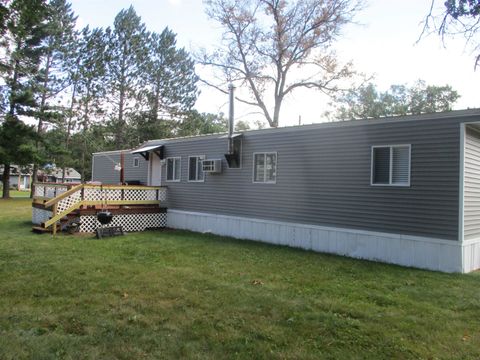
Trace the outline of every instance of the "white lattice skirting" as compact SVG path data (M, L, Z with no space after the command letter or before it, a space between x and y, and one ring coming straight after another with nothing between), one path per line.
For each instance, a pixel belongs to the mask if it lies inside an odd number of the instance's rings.
M39 225L45 222L50 219L51 216L52 218L52 211L37 208L33 207L32 210L32 223L38 225Z
M124 232L129 232L144 231L148 228L159 228L166 227L167 219L167 213L149 213L145 214L124 214L114 215L111 223L106 226L122 226ZM80 227L79 232L95 232L97 228L102 226L98 221L96 215L85 215L80 217L81 226Z

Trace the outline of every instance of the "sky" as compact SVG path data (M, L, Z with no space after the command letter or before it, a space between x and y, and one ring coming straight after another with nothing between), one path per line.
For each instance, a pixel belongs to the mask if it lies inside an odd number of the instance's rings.
M462 38L447 39L445 44L436 36L431 35L417 42L423 28L422 21L430 9L431 0L370 0L365 8L357 14L355 20L357 24L351 25L344 29L341 39L334 46L342 62L352 61L356 70L372 77L381 91L393 84L404 84L411 85L419 78L432 85L451 85L461 96L454 109L460 109L480 107L480 69L474 72L474 57ZM210 49L220 42L222 31L218 24L206 17L202 0L72 0L72 7L78 18L78 26L103 27L111 26L116 15L121 9L133 6L150 31L160 32L167 26L177 34L177 44L190 52L203 48ZM328 108L328 98L315 90L299 90L287 99L284 103L279 126L298 124L300 117L303 124L325 121L324 113ZM201 93L196 104L197 111L211 113L228 112L228 96L201 85ZM264 119L256 113L257 109L236 103L235 118L250 121Z

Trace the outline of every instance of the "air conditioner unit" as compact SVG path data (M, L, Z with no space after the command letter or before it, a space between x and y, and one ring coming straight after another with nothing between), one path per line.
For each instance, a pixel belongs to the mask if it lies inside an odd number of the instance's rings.
M221 173L222 168L221 170L222 160L220 159L211 159L207 160L203 160L202 162L202 166L203 172L215 174L213 173Z

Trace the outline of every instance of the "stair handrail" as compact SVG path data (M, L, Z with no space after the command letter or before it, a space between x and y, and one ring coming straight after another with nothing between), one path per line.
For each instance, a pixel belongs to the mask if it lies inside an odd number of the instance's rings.
M76 186L75 186L63 193L54 198L51 199L44 203L45 207L49 207L56 204L60 201L74 193L84 187L84 184L80 184Z
M79 208L82 206L88 206L102 204L115 205L138 204L156 204L165 201L165 196L160 195L160 190L166 190L166 187L162 186L141 186L135 185L131 186L119 185L106 185L80 184L44 203L44 207L52 207L52 217L42 224L46 228L53 225L53 233L56 234L56 222L66 215ZM98 189L102 192L106 190L152 190L156 191L155 200L124 200L122 191L122 200L111 200L107 199L102 201L96 200L89 200L87 194L83 191L86 189ZM60 212L57 212L57 207L60 201L79 191L80 191L80 198L68 208ZM163 196L163 200L159 199Z
M56 213L56 211L54 211L52 215L53 215L51 219L48 220L43 224L45 228L47 228L52 225L54 225L54 231L55 229L55 223L65 216L66 215L79 208L83 203L83 201L79 201L73 205L69 208L60 213Z

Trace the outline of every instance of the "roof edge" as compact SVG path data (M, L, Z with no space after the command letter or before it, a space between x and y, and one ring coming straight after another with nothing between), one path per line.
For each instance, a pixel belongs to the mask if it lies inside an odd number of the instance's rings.
M341 121L334 121L299 125L295 125L276 128L270 128L249 130L234 133L238 134L259 135L259 134L283 132L291 132L325 128L367 125L372 125L386 123L392 123L414 121L421 121L439 119L449 119L476 116L480 116L480 108L468 109L429 113L414 115L404 115L388 116L376 118L356 119L352 119ZM227 132L168 138L147 140L134 149L118 150L92 153L92 155L105 154L114 154L122 152L128 152L142 147L160 144L166 145L170 142L196 140L200 140L205 138L214 137L225 136Z

